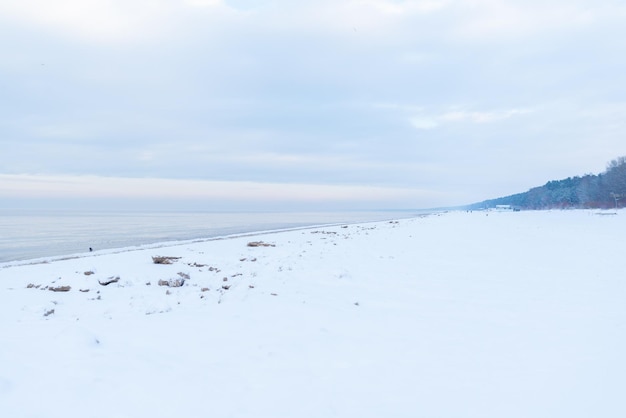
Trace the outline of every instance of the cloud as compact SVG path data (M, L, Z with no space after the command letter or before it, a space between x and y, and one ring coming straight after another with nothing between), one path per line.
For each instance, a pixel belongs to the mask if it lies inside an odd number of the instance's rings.
M487 124L505 120L520 115L531 113L531 109L507 109L509 110L486 111L452 110L437 114L429 114L424 110L422 115L408 117L410 125L419 130L429 130L434 129L446 124L453 123ZM407 107L409 110L411 107Z
M50 28L78 35L101 39L123 39L135 35L145 25L145 21L136 13L124 13L122 2L90 0L60 0L52 2L43 0L37 1L6 0L0 4L0 14L7 18L20 21L27 25L31 25ZM144 9L146 14L150 13L149 7Z
M51 31L72 36L75 42L92 41L123 44L136 41L158 40L187 33L190 29L199 33L231 33L232 28L244 28L249 33L314 33L354 43L384 44L388 42L413 44L416 39L435 39L465 43L474 40L500 42L505 39L533 36L571 28L575 29L588 27L600 21L626 16L626 6L613 1L590 7L584 2L558 0L551 2L511 0L403 0L308 0L293 2L284 0L271 2L211 0L5 0L0 3L0 18L12 23L17 22L33 27L46 28ZM405 50L405 57L420 61L425 55Z
M207 199L240 202L287 201L299 203L316 202L354 202L378 202L381 206L391 201L408 203L419 201L438 193L415 189L392 187L358 186L287 183L269 183L246 181L217 181L161 179L157 178L121 178L90 176L53 176L31 175L12 175L0 174L0 195L4 198L106 198L117 199L121 198L144 199Z
M481 124L490 123L507 119L519 115L530 113L531 111L527 109L509 109L511 110L493 111L452 111L440 115L438 119L442 121L457 122L468 122Z
M209 7L216 7L225 5L223 0L184 0L183 3L192 6L204 8Z
M470 2L459 2L459 11L464 14L453 31L455 39L466 41L504 42L516 39L526 39L571 30L578 30L589 27L611 16L624 16L626 9L624 5L617 2L609 2L590 7L588 2L582 1L559 0L555 1L519 0L474 0Z
M439 126L440 124L435 118L421 117L413 117L409 119L411 125L415 128L421 130L428 130L433 129Z
M366 42L372 45L376 43L384 43L389 39L398 39L402 34L406 34L405 25L410 25L412 19L434 15L446 9L452 1L446 0L406 0L402 1L386 0L303 0L298 2L288 1L278 1L265 8L256 8L255 15L262 18L264 28L275 31L298 33L312 33L341 40L350 43Z
M47 30L72 37L75 42L91 41L106 43L127 43L135 41L143 41L162 37L162 30L171 31L172 25L179 26L181 17L195 9L211 9L215 11L230 11L221 0L67 0L3 0L0 4L0 19L20 22L24 25Z

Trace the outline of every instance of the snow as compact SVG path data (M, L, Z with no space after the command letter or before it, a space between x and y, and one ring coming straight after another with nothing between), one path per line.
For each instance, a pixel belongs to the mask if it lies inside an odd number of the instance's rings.
M70 259L19 265L0 263L0 415L8 417L403 417L625 417L626 363L626 284L623 261L625 216L621 211L615 216L598 216L592 211L507 212L453 212L396 221L298 230L129 251L85 255ZM159 280L171 281L189 276L182 287L158 286ZM152 256L181 257L170 264L153 264ZM71 286L69 292L52 292L45 287ZM119 281L103 287L97 282L119 276ZM274 246L247 247L250 241L261 241Z

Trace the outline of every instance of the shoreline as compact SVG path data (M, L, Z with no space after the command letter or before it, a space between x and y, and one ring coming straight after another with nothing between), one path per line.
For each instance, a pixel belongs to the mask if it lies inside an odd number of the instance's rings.
M310 229L347 225L366 224L419 218L448 213L464 213L469 211L461 210L431 211L424 210L411 216L381 219L368 221L354 221L325 223L264 230L254 230L230 234L169 241L158 241L145 244L98 249L91 252L80 252L20 259L0 261L0 270L17 266L43 264L60 261L92 257L103 255L155 249L166 247L230 239L242 237ZM613 209L600 210L596 209L568 209L564 210L550 209L552 210L528 211L524 212L569 212L574 211L591 213L595 215L616 215L621 211ZM480 211L474 210L475 213L502 213L495 210L491 211Z
M4 247L9 255L12 244L18 248L29 240L37 240L22 249L24 253L35 253L31 255L19 255L15 250L15 257L0 261L0 269L5 265L17 265L23 262L40 262L48 260L89 256L88 248L93 247L98 253L139 249L147 247L226 238L243 234L253 234L301 228L315 227L345 223L349 224L409 218L422 212L418 210L403 213L396 211L326 212L292 212L284 213L287 218L277 217L282 213L276 212L219 213L205 212L151 212L147 213L150 220L144 223L136 223L134 219L142 213L132 213L116 212L113 218L99 217L107 212L88 213L78 217L75 225L69 224L67 228L48 226L55 224L56 219L63 219L64 225L73 218L67 211L57 212L40 227L43 231L17 238L17 244L11 242L11 229L17 229L12 225L0 246L1 253ZM99 236L101 227L90 227L84 219L92 219L99 225L111 225L100 238L87 240L87 235ZM57 243L65 250L52 250L52 244L44 244L44 238ZM23 222L27 222L31 217L25 216ZM28 223L22 227L32 229ZM51 246L46 254L45 246ZM7 226L11 218L6 219ZM80 246L85 250L76 250ZM128 219L132 220L129 228ZM135 239L126 238L135 236Z
M33 259L15 260L0 262L0 269L15 267L25 265L49 264L54 262L63 261L114 254L180 246L199 243L232 239L276 234L284 232L315 229L345 225L358 225L394 221L397 219L389 219L365 222L347 222L313 225L279 229L253 231L213 237L191 239L187 240L164 241L134 246L103 249L90 252L75 253L63 255L38 257ZM404 219L413 219L411 218L401 218ZM420 216L429 216L427 214Z

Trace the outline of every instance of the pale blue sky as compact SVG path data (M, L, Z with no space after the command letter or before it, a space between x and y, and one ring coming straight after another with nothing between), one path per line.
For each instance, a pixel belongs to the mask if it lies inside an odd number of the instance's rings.
M604 170L606 162L626 153L626 5L621 1L448 0L404 1L378 0L259 1L249 0L3 0L0 4L0 199L11 202L46 204L46 199L117 200L176 201L201 208L421 208L463 204L523 191L553 179Z

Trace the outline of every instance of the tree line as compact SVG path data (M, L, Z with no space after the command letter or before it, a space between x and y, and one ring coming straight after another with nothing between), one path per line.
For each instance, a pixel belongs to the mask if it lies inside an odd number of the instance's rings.
M598 174L586 174L582 176L569 177L565 179L549 181L545 185L533 188L526 192L484 201L468 205L467 209L479 209L495 207L497 205L509 205L522 209L608 208L626 206L626 156L622 156L609 162L605 172Z

